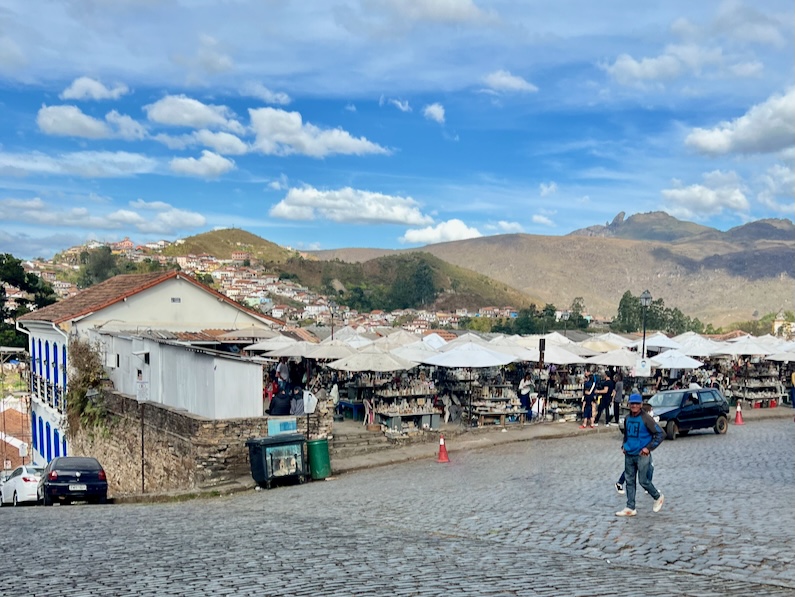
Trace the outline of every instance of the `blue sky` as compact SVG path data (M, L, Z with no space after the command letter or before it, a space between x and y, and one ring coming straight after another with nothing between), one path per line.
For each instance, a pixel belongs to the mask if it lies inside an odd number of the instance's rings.
M170 240L217 228L240 227L285 246L302 249L350 247L402 248L477 236L518 232L557 236L616 216L657 210L724 230L758 218L794 216L795 109L794 12L792 0L635 2L466 0L225 0L67 0L57 3L34 0L5 0L0 13L0 249L21 257L44 256L89 239Z

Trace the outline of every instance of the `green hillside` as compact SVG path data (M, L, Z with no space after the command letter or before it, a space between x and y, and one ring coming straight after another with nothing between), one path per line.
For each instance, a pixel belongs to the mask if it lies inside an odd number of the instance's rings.
M170 256L207 253L219 259L230 259L234 251L245 251L251 253L253 259L265 262L282 263L286 261L296 253L242 229L231 228L202 233L185 239L181 244L173 244L163 250L163 254Z
M487 306L509 306L520 308L533 304L544 305L539 300L518 291L503 283L446 262L427 253L415 252L406 254L386 256L360 263L347 263L339 261L317 261L295 257L274 267L284 276L293 278L309 288L335 298L338 302L363 311L375 309L391 310L401 308L432 307L439 309L476 308Z

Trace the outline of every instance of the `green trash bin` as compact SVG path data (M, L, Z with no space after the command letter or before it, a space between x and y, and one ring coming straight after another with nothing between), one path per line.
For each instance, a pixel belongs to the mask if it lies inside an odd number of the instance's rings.
M310 473L313 480L321 480L331 476L331 469L328 440L324 438L320 439L310 440L306 442L308 454Z

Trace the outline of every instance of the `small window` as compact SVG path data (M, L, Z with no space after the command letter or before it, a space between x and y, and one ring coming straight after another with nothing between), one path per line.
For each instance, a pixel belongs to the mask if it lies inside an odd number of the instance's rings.
M700 396L702 403L706 403L713 402L717 401L717 394L713 391L700 392Z
M181 298L179 297L171 297L171 303L181 303Z

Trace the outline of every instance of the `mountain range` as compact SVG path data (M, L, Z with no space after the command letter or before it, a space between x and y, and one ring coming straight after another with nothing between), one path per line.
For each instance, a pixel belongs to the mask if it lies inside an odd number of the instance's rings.
M524 293L563 308L568 307L575 297L583 297L588 312L597 317L609 319L615 315L621 297L627 290L636 296L648 288L654 298L663 298L667 307L677 307L687 315L717 326L751 319L767 313L793 309L795 270L795 225L789 219L768 219L755 221L724 231L677 219L663 212L650 212L625 218L621 212L611 222L582 229L565 236L514 234L491 236L436 244L414 249L396 250L352 248L310 252L316 259L364 262L390 254L423 251L454 265L482 274Z

